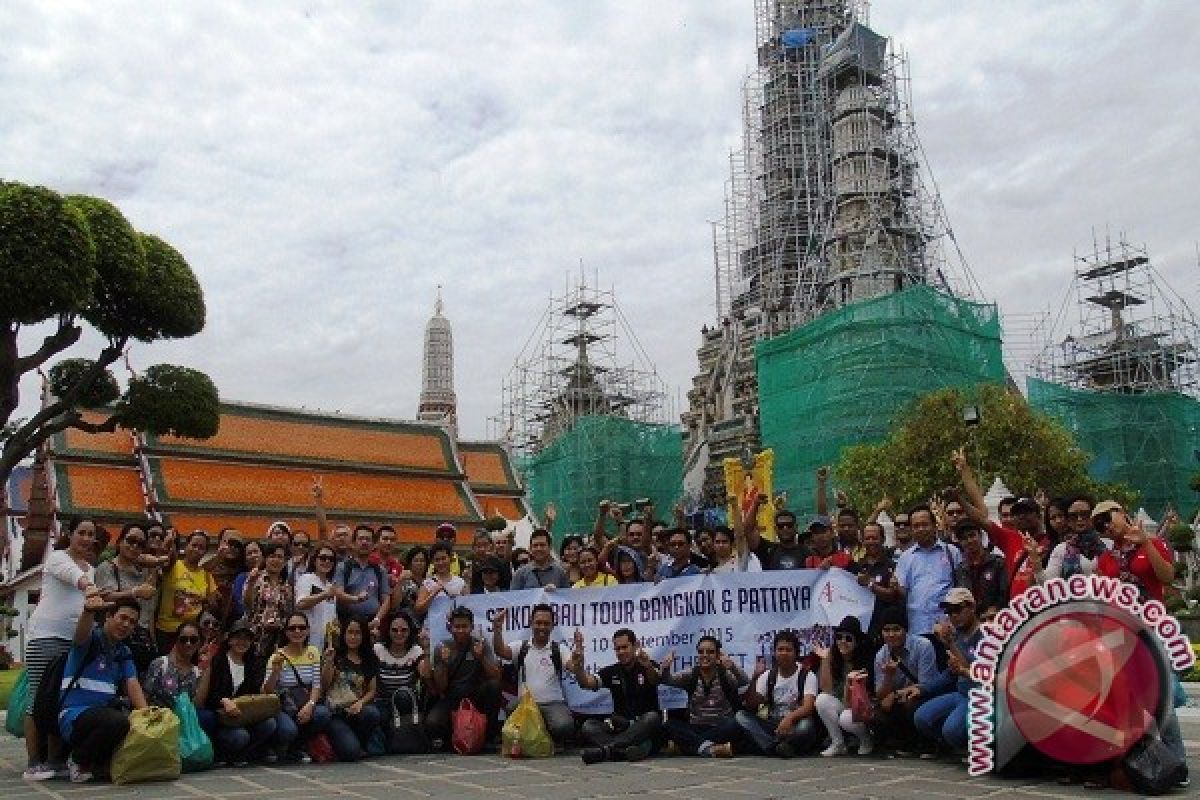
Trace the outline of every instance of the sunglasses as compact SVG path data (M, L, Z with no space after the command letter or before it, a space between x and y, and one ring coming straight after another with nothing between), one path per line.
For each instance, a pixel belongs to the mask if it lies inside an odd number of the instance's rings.
M1070 511L1065 515L1070 519L1090 519L1092 512L1090 511Z
M139 537L128 537L123 540L123 543L127 544L134 547L142 547L146 544L146 540Z
M290 625L285 628L289 632L302 632L308 630L308 625Z
M949 614L954 614L968 607L966 604L943 604L941 608Z
M177 638L177 642L186 645L193 644L197 644L200 640L198 636L181 636Z
M848 642L852 643L856 641L856 637L852 634L838 634L834 637L837 642Z

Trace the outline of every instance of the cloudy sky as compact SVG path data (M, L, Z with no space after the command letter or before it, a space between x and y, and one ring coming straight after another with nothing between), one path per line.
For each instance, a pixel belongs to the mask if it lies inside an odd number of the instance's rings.
M710 222L720 214L729 150L740 146L740 88L754 53L753 3L728 1L390 2L319 5L294 3L9 3L0 4L0 178L108 197L140 228L167 238L185 254L207 290L208 328L192 340L136 347L131 357L138 368L162 361L190 364L211 374L225 398L392 417L413 416L419 388L422 331L440 283L454 328L461 424L466 435L481 436L499 405L501 381L554 291L583 263L615 290L645 349L669 384L686 389L694 369L699 326L713 318ZM986 295L1015 316L1058 308L1069 283L1072 251L1107 226L1149 246L1162 273L1200 311L1196 240L1200 106L1194 99L1200 5L1193 2L960 2L876 0L871 24L909 52L918 127L961 245Z

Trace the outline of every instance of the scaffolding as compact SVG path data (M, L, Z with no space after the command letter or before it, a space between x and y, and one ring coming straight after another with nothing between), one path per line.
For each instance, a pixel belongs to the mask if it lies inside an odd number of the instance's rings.
M845 446L884 439L897 412L924 394L947 387L972 387L983 383L1003 384L1005 379L998 314L995 305L974 303L923 285L845 306L783 336L759 344L756 348L761 385L762 436L776 454L775 485L804 504L813 496L816 468L837 463Z
M1153 510L1190 501L1189 477L1200 469L1200 375L1197 358L1200 345L1200 326L1194 313L1153 267L1147 248L1107 236L1101 241L1094 239L1090 253L1075 254L1072 287L1027 383L1031 405L1060 419L1093 458L1089 472L1100 481L1121 481L1140 491L1142 503ZM1077 316L1073 330L1065 334L1067 311L1073 298Z
M626 485L613 478L613 469L634 470L635 464L617 465L638 459L635 442L674 442L674 452L655 462L660 473L654 485L667 481L658 493L676 500L680 479L679 428L668 424L675 414L666 388L611 291L589 286L581 273L578 281L550 300L502 384L501 413L491 420L493 436L507 443L537 507L555 501L562 521L556 528L561 533L580 519L594 514L595 503L604 498L590 496L607 488L616 493ZM627 477L635 483L646 476L630 473Z
M743 83L743 148L730 154L722 220L712 223L716 324L705 328L698 356L700 370L688 394L689 408L683 416L689 474L697 474L706 458L705 490L691 492L701 505L722 492L720 462L727 457L743 457L763 444L759 434L759 375L753 354L756 343L782 335L842 307L925 283L959 297L975 298L982 295L956 243L917 133L911 106L911 81L906 56L869 28L868 4L859 0L755 0L756 67Z

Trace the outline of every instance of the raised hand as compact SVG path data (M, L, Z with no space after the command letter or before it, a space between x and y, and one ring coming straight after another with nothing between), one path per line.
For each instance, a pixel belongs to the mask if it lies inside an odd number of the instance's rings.
M951 458L952 463L958 472L963 472L968 466L964 447L960 447L952 451Z
M584 635L581 629L576 628L573 635L573 649L578 652L582 653L584 646Z
M829 467L824 465L817 468L816 473L816 478L818 482L823 482L827 481L829 475L830 469Z
M820 644L814 644L812 647L812 652L817 655L820 659L825 660L830 655L830 648Z
M835 499L836 505L840 508L849 507L850 504L848 496L843 489L837 489L835 492Z
M543 515L547 526L551 526L557 518L557 510L555 504L552 502L548 502L544 509Z
M636 656L636 659L639 664L644 667L649 667L652 662L648 652L644 649L639 649Z
M1038 506L1044 511L1050 505L1050 499L1044 489L1038 487L1034 499Z
M673 649L668 652L665 658L660 661L660 666L663 671L670 671L676 656L676 651Z
M756 659L755 664L755 668L753 673L753 677L756 678L767 672L768 668L765 657L760 655Z
M732 670L735 666L733 659L727 655L721 655L719 659L720 665L727 670ZM674 654L672 651L672 657Z
M313 496L315 500L321 500L323 497L323 476L319 475L314 475L311 490Z
M449 664L451 656L451 652L449 646L446 644L441 644L438 649L438 657L440 661L446 664Z
M893 659L889 658L884 661L882 667L883 671L889 675L894 675L898 668L898 662Z
M508 615L508 609L502 607L495 612L492 619L492 625L493 631L502 629Z
M477 661L483 661L485 654L484 644L480 641L476 641L472 648L472 653Z

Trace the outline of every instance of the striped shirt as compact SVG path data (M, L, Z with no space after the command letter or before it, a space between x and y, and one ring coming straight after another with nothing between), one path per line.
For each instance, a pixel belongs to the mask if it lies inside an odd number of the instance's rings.
M321 655L316 646L308 645L301 656L294 658L286 654L277 684L278 688L284 689L302 685L307 688L320 681Z
M65 694L59 716L59 726L64 741L70 741L74 722L84 711L109 704L117 695L118 687L131 678L136 679L137 675L131 652L122 642L110 642L98 626L93 629L89 642L83 645L73 644L64 667L61 689ZM73 678L82 665L82 670L77 684ZM90 649L92 658L85 663Z
M392 655L382 643L375 643L374 651L379 663L378 685L379 684L378 696L389 701L397 689L402 688L415 689L418 681L417 663L424 654L423 649L418 645L413 645L403 657L399 658Z

